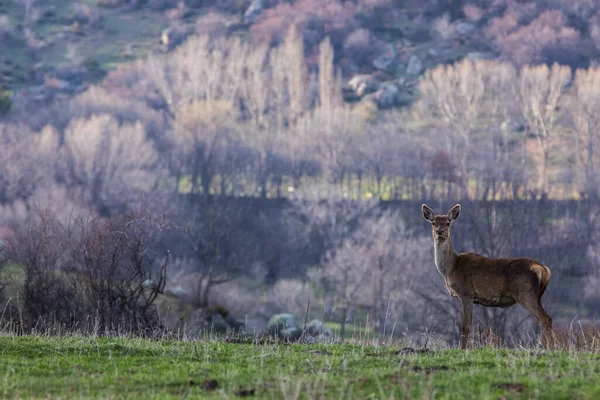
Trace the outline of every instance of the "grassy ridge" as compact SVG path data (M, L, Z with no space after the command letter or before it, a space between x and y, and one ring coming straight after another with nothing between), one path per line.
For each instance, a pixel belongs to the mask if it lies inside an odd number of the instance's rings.
M491 398L600 398L600 354L567 352L541 352L534 350L504 350L482 349L465 352L457 350L439 350L425 353L399 352L397 348L350 345L264 345L225 343L213 341L191 342L112 338L93 339L76 337L62 338L1 336L0 341L0 398L182 398L233 398L253 394L257 398L299 398L352 398Z

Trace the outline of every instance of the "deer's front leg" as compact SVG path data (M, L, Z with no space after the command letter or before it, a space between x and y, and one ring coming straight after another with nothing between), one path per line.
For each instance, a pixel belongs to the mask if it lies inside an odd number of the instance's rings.
M462 313L461 336L461 349L467 349L468 339L470 333L472 322L472 317L473 303L472 299L468 298L460 298L462 306Z

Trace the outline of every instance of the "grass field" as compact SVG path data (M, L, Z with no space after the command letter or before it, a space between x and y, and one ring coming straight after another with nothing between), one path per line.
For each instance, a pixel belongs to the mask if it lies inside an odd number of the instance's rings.
M550 398L600 399L600 353L546 352L533 349L511 350L480 349L467 351L449 350L417 351L413 349L351 345L303 345L232 343L213 341L193 342L111 338L0 336L0 398L232 398L245 397L284 399L310 398L359 399L423 398L450 399Z

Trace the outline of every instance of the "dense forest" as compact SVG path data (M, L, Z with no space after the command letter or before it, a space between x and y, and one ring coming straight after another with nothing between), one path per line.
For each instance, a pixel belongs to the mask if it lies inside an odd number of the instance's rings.
M0 47L0 110L0 236L4 243L0 298L8 305L7 321L27 330L59 325L75 329L115 329L121 325L144 331L183 323L190 331L210 324L209 309L244 320L247 331L262 329L273 313L291 312L304 319L308 295L312 295L311 317L372 329L386 335L413 335L428 332L455 338L459 303L448 295L433 262L433 245L428 224L421 217L420 206L424 201L441 214L460 201L464 210L452 233L456 249L496 257L536 257L554 272L545 300L556 321L597 319L600 301L600 257L595 248L600 179L600 5L591 0L518 1L514 0L352 0L261 0L245 1L99 0L92 2L22 0L0 3ZM508 338L531 321L523 310L479 309L478 318L487 330Z

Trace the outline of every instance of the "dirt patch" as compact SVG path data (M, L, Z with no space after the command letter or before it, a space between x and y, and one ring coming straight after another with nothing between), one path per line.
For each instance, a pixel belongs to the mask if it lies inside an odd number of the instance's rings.
M397 374L388 374L390 375L386 375L386 377L392 384L396 384L400 383L401 379L399 375Z
M443 365L439 366L431 366L425 367L415 366L411 369L416 372L424 372L427 374L429 374L441 371L446 371L450 369L447 366Z
M433 351L429 349L423 348L424 349L407 348L403 348L394 352L391 354L396 355L419 354L425 354L432 353Z
M331 355L331 353L329 351L318 349L314 350L310 350L309 353L309 354L322 355Z
M364 356L367 357L380 357L385 356L390 354L388 353L364 353Z
M235 395L241 397L250 397L255 395L255 389L250 389L244 388L241 386L236 390Z
M491 385L492 388L496 388L515 392L520 393L524 392L527 388L525 384L517 382L518 383L495 383Z
M219 386L219 385L218 381L214 379L209 379L211 380L206 380L201 384L201 388L208 391L212 391L216 390Z

